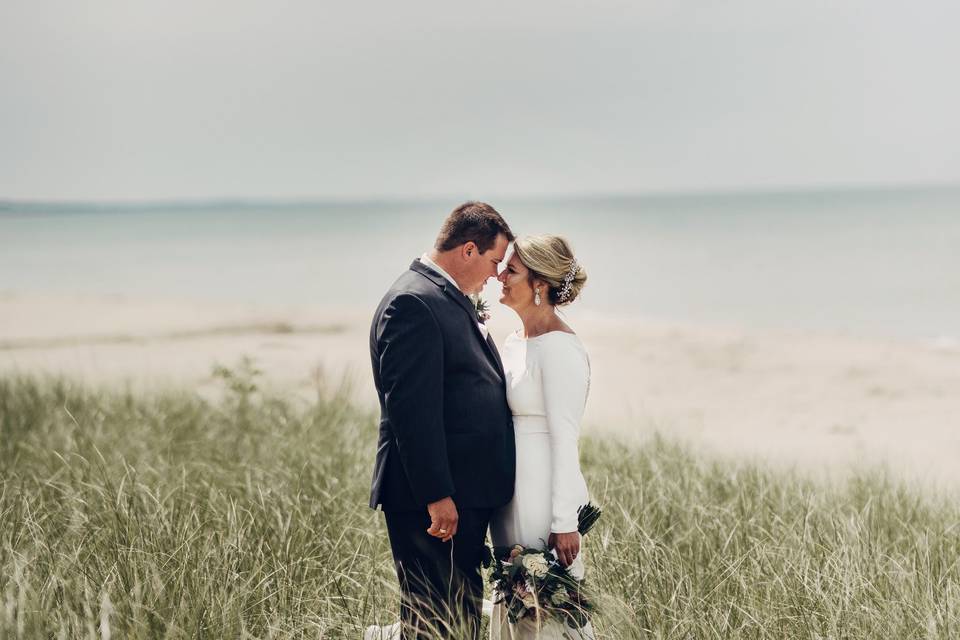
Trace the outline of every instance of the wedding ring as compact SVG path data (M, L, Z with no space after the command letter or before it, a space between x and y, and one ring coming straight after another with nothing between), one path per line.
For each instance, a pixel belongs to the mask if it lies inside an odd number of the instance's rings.
M445 529L441 529L438 531L442 534L446 534L447 532L447 530Z

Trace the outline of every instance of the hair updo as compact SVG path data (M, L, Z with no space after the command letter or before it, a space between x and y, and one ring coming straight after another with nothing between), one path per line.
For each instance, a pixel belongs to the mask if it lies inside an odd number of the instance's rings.
M515 240L514 250L519 259L530 272L529 276L531 281L536 278L548 284L548 299L551 304L559 306L571 303L578 297L587 279L587 274L583 266L578 264L568 241L564 237L553 235L542 235L538 236L528 236ZM566 295L562 296L566 283L569 283L569 289Z

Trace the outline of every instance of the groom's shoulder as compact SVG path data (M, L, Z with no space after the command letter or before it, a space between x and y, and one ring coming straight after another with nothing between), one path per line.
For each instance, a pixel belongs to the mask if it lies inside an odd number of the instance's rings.
M434 280L430 278L421 271L416 269L417 264L416 262L409 268L400 274L388 291L386 296L391 298L405 294L412 294L422 298L431 298L440 296L442 289Z
M395 306L402 298L415 298L422 304L434 309L443 302L442 290L433 282L422 274L412 269L402 272L386 292L380 302L376 315L381 315L387 308Z

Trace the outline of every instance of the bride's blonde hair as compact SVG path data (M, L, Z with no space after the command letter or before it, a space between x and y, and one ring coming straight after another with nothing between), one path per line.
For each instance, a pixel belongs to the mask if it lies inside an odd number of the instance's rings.
M553 235L528 236L515 240L514 250L519 259L530 272L530 280L538 279L548 283L548 301L554 305L567 305L577 298L587 280L587 274L584 268L576 261L572 248L567 240L561 236Z

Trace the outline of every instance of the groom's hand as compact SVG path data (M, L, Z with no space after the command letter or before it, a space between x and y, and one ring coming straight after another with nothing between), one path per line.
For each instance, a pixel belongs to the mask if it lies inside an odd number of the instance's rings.
M439 538L444 542L449 541L456 534L458 521L458 514L455 503L451 497L447 497L427 505L427 509L431 519L431 526L427 529L427 533L432 536Z

